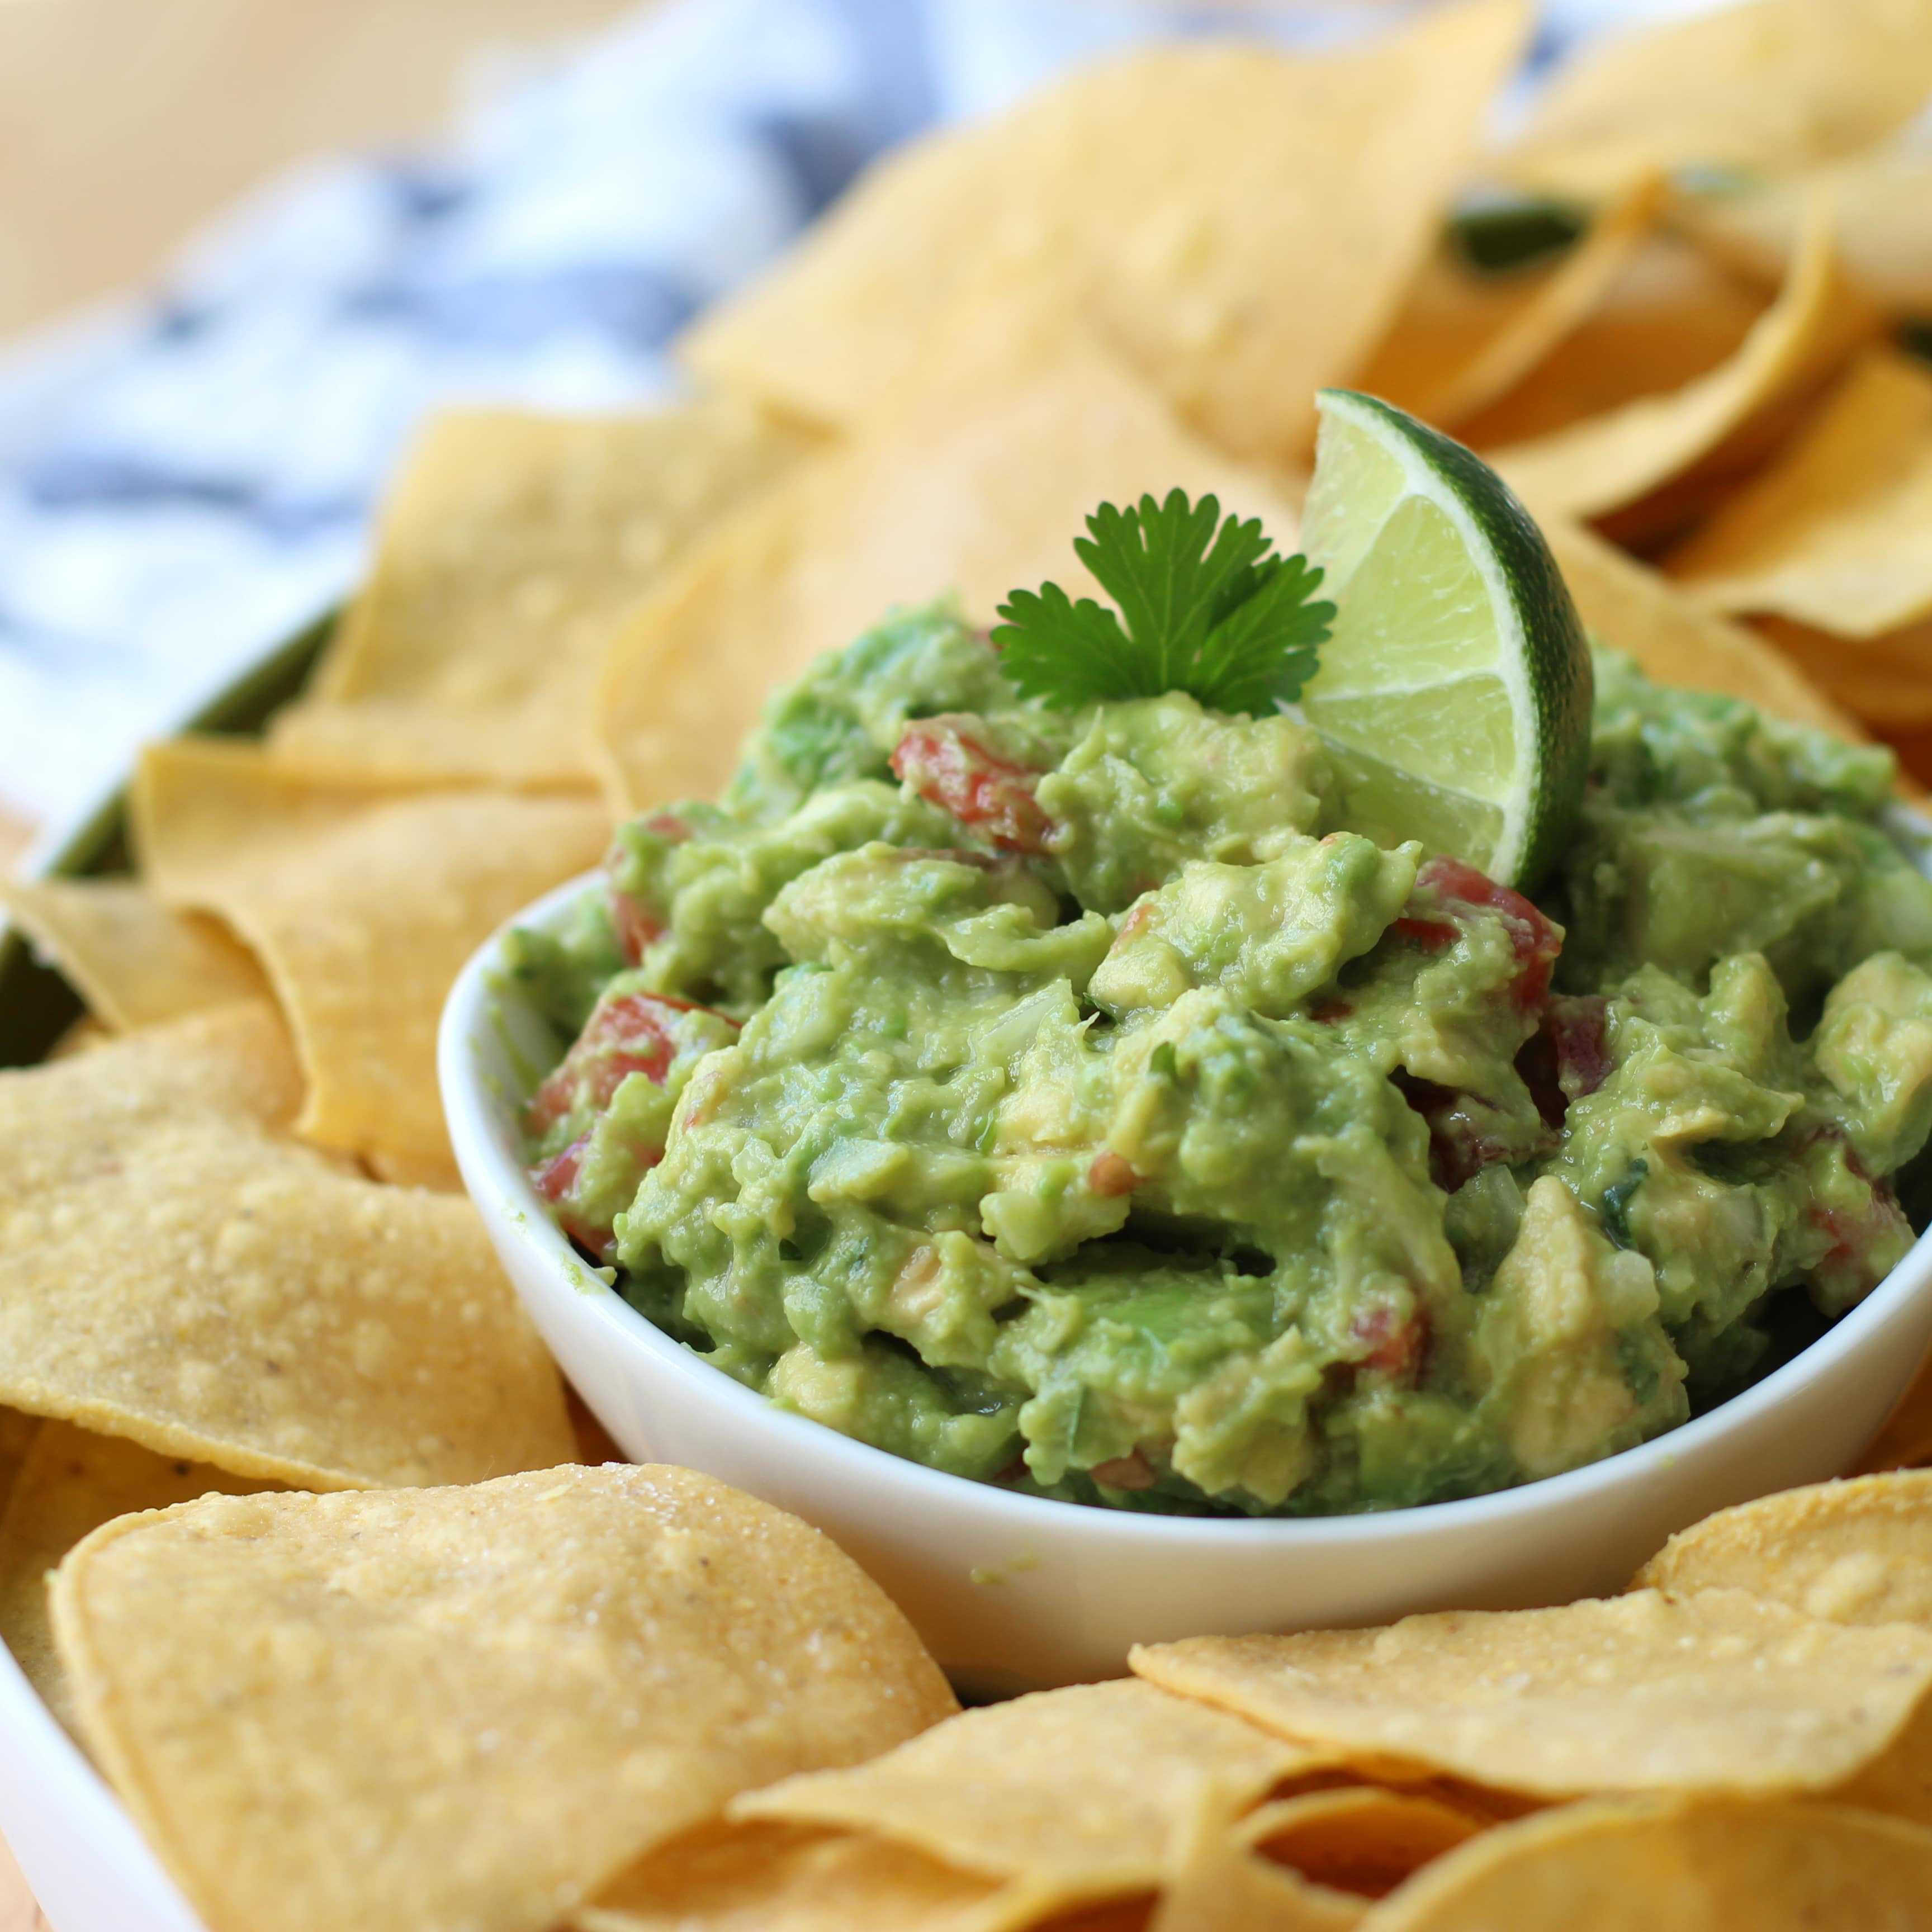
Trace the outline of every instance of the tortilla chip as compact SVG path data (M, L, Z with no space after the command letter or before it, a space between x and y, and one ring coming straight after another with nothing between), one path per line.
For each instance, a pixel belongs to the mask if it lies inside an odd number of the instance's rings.
M1856 1789L1876 1809L1920 1802L1899 1789L1900 1769L1913 1781L1932 1732L1932 1636L1901 1627L1853 1630L1810 1619L1736 1591L1709 1591L1680 1601L1650 1591L1546 1610L1412 1616L1386 1630L1187 1641L1134 1652L1132 1668L1164 1688L1234 1710L1297 1741L1373 1766L1419 1768L1544 1801L1611 1792L1823 1793Z
M0 1516L3 1518L25 1463L43 1425L39 1418L14 1410L0 1408Z
M1367 1909L1362 1901L1341 1894L1324 1894L1288 1872L1235 1846L1228 1846L1207 1855L1185 1871L1166 1894L1148 1922L1148 1932L1346 1932L1362 1922Z
M368 1183L275 1131L296 1104L299 1081L279 1019L266 1007L230 1008L148 1029L59 1064L0 1074L0 1222L7 1230L7 1267L0 1274L0 1402L243 1474L323 1487L469 1480L567 1460L573 1449L555 1370L515 1300L469 1202Z
M89 1014L83 1013L62 1031L44 1056L48 1062L78 1055L116 1037L116 1034Z
M1634 656L1648 676L1670 686L1716 692L1751 703L1768 715L1820 730L1850 742L1868 742L1869 734L1782 656L1753 632L1695 608L1664 578L1578 524L1559 518L1545 520L1544 529L1583 622L1592 636Z
M561 1468L472 1486L393 1493L216 1498L110 1524L76 1548L52 1583L54 1628L88 1744L212 1932L407 1932L458 1925L473 1932L543 1932L647 1850L706 1819L744 1787L885 1750L957 1707L904 1617L831 1540L788 1515L691 1471L618 1466Z
M1932 92L1932 10L1918 0L1750 0L1684 20L1671 19L1588 43L1546 88L1526 130L1498 159L1510 179L1587 200L1612 192L1642 171L1691 166L1781 170L1862 148L1911 120Z
M1828 211L1820 205L1780 296L1760 316L1734 355L1715 369L1675 390L1638 400L1538 438L1487 451L1488 458L1535 512L1595 517L1630 505L1669 484L1678 487L1733 475L1766 451L1790 409L1816 388L1870 329L1871 314L1844 277L1832 247Z
M1844 708L1886 737L1894 740L1932 728L1932 620L1871 638L1849 638L1773 616L1756 619L1754 627L1797 669Z
M1870 638L1932 616L1932 368L1893 351L1874 350L1863 357L1808 428L1666 562L1665 568L1700 604L1724 612L1772 612L1839 635Z
M1071 547L1098 502L1130 502L1146 490L1216 492L1226 508L1259 515L1276 543L1292 547L1298 520L1276 487L1179 430L1158 398L1098 351L1069 352L1028 376L958 361L900 410L891 429L814 461L794 479L712 533L628 625L608 660L598 704L608 784L620 810L716 790L770 688L877 622L892 606L958 592L968 617L988 622L1012 588L1053 579L1075 596L1096 590Z
M1423 1866L1484 1829L1487 1822L1426 1796L1366 1785L1306 1792L1266 1805L1240 1820L1237 1831L1240 1840L1324 1888L1373 1898L1384 1897Z
M1838 1806L1715 1800L1686 1803L1604 1802L1570 1806L1517 1822L1475 1840L1424 1872L1376 1916L1376 1932L1499 1932L1545 1927L1580 1932L1822 1932L1822 1928L1916 1928L1932 1891L1932 1831Z
M957 1871L910 1848L869 1837L832 1834L778 1823L707 1826L662 1847L624 1874L572 1922L583 1932L997 1932L1038 1922L1037 1909L995 1882Z
M1628 268L1654 226L1666 191L1662 176L1644 176L1592 223L1585 238L1552 266L1502 275L1481 275L1466 267L1446 242L1426 266L1395 323L1351 384L1444 428L1452 428L1500 398L1522 380L1595 310Z
M1362 1898L1311 1883L1300 1874L1270 1862L1252 1852L1244 1831L1230 1820L1228 1806L1210 1798L1199 1808L1188 1840L1149 1928L1149 1932L1346 1932L1360 1922L1367 1909Z
M344 619L309 698L278 715L272 742L304 764L356 778L486 781L545 788L586 784L590 698L604 649L619 623L685 544L724 509L775 479L805 448L808 439L732 399L709 399L643 417L574 418L500 410L457 412L433 418L411 451L385 511L372 576Z
M960 1868L1016 1881L1067 1902L1154 1887L1174 1865L1177 1840L1208 1788L1247 1803L1281 1781L1328 1761L1227 1716L1130 1681L1045 1693L967 1712L884 1758L855 1769L796 1780L740 1800L734 1816L864 1830L896 1839Z
M1781 279L1798 244L1808 202L1822 192L1831 199L1836 215L1835 238L1846 271L1864 290L1888 309L1908 315L1932 313L1932 223L1926 217L1932 202L1932 153L1898 148L1860 154L1790 178L1732 182L1704 193L1681 193L1672 206L1672 220L1720 258L1769 280Z
M12 881L0 879L0 904L79 994L92 1015L117 1031L160 1023L191 1012L267 995L267 983L252 956L216 922L201 916L169 910L135 880L50 879Z
M1932 1355L1928 1355L1877 1434L1862 1456L1854 1474L1875 1473L1932 1463Z
M392 1186L423 1188L442 1193L464 1192L462 1176L452 1154L400 1154L382 1149L371 1149L365 1158L365 1165L374 1178Z
M1718 1513L1674 1537L1640 1571L1633 1586L1680 1597L1706 1588L1743 1590L1821 1619L1847 1624L1918 1623L1932 1630L1932 1471L1869 1475L1785 1492Z
M296 1131L318 1145L388 1162L416 1178L451 1160L435 1072L435 1037L442 1002L460 967L496 928L545 890L594 864L608 837L608 819L592 802L484 791L394 793L330 783L283 766L258 746L190 738L149 748L130 794L134 833L145 871L166 902L220 912L262 957L292 1025L309 1085Z
M1082 70L997 122L926 140L880 166L768 277L704 319L682 344L684 359L706 380L752 392L812 421L847 426L870 412L880 385L917 358L938 328L976 304L981 326L999 333L998 290L1053 290L1062 316L1092 321L1207 437L1244 455L1293 455L1312 438L1313 391L1352 368L1387 324L1469 158L1490 97L1520 52L1528 18L1516 0L1475 0L1355 50L1298 56L1238 44L1168 45Z
M0 1523L0 1636L34 1688L64 1727L76 1730L70 1685L55 1650L47 1596L47 1576L72 1547L102 1524L128 1513L164 1508L211 1492L254 1494L268 1485L230 1474L209 1464L164 1457L130 1442L94 1433L62 1422L39 1422L22 1417L34 1436Z
M1480 451L1532 440L1646 397L1671 392L1718 368L1733 356L1769 304L1765 290L1714 263L1702 250L1666 232L1652 235L1602 295L1597 306L1511 388L1457 424L1458 437Z

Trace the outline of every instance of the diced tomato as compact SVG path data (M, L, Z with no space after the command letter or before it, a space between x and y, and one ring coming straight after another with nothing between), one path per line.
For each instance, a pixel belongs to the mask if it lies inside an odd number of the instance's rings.
M967 728L976 721L962 716L940 716L909 722L904 729L890 761L895 774L926 800L1004 850L1034 854L1046 851L1053 827L1034 796L1039 772L998 756Z
M621 956L628 966L640 964L647 949L664 934L664 924L633 895L622 891L614 884L608 889L608 903Z
M567 1206L568 1198L576 1182L591 1136L587 1130L562 1150L530 1170L532 1183L541 1198L558 1210L557 1223L567 1238L586 1251L602 1258L610 1246L614 1231L609 1226L594 1227Z
M1376 1303L1359 1311L1350 1324L1349 1337L1364 1351L1358 1359L1358 1366L1404 1383L1412 1383L1420 1376L1426 1354L1430 1333L1426 1313L1418 1308L1402 1314L1388 1303Z
M1550 1001L1541 1028L1552 1040L1559 1078L1565 1095L1574 1100L1598 1091L1614 1069L1607 1029L1608 1000L1600 995L1560 997Z
M1518 1052L1515 1064L1547 1126L1561 1129L1566 1118L1568 1104L1599 1090L1614 1068L1607 1033L1607 1000L1600 995L1559 996L1550 1000L1538 1030Z
M1882 1180L1872 1184L1869 1201L1859 1212L1814 1202L1808 1214L1811 1225L1831 1243L1814 1271L1818 1280L1845 1302L1863 1298L1883 1276L1889 1264L1874 1258L1881 1241L1891 1249L1899 1235L1910 1239L1910 1227L1889 1185Z
M1318 1024L1330 1024L1337 1023L1351 1016L1354 1010L1351 1002L1336 996L1321 996L1310 1000L1306 1010L1307 1018Z
M634 992L605 995L562 1063L540 1084L530 1103L526 1119L531 1132L541 1132L582 1102L600 1112L608 1106L625 1078L636 1072L662 1084L676 1054L673 1016L680 1012L709 1010L668 995Z
M1094 1466L1088 1473L1096 1483L1115 1488L1137 1492L1150 1489L1156 1480L1155 1472L1137 1448L1126 1454Z
M1547 994L1553 968L1562 944L1561 932L1527 897L1493 880L1468 863L1446 856L1426 860L1418 873L1417 884L1444 899L1487 910L1501 916L1508 930L1520 970L1511 988L1512 999L1525 1012L1538 1005Z
M1088 1185L1093 1193L1104 1198L1115 1198L1132 1192L1142 1178L1130 1162L1111 1149L1104 1149L1094 1157L1088 1172Z
M1451 922L1404 914L1392 922L1389 931L1398 938L1426 952L1434 952L1447 950L1458 938L1458 928Z
M590 1136L588 1130L560 1151L531 1169L531 1180L538 1195L553 1205L563 1198L575 1183Z
M1432 1179L1447 1192L1454 1192L1484 1168L1501 1160L1520 1159L1529 1150L1484 1132L1460 1105L1465 1096L1452 1089L1397 1070L1390 1078L1409 1105L1427 1124L1430 1136L1430 1164Z

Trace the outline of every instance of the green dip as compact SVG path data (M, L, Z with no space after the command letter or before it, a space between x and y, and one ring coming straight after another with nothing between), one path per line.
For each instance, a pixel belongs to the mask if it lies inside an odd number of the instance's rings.
M1913 1238L1891 1184L1932 1124L1932 889L1879 826L1892 764L1721 699L1654 687L1620 657L1599 655L1592 783L1579 836L1534 904L1457 862L1376 845L1340 823L1321 742L1290 718L1222 716L1177 694L1058 715L1016 700L982 638L941 608L893 616L772 702L723 798L649 814L619 834L608 879L562 935L520 934L514 970L571 1047L529 1106L532 1170L565 1228L650 1319L777 1404L937 1469L1088 1503L1197 1513L1327 1514L1420 1504L1543 1478L1642 1442L1736 1389L1870 1292Z

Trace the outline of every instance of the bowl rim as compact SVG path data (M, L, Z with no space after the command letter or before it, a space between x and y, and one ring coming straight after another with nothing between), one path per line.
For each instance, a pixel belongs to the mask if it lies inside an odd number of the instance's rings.
M446 1118L468 1193L485 1221L538 1255L556 1283L700 1398L734 1408L748 1426L830 1459L848 1454L861 1480L901 1486L908 1499L947 1508L967 1502L1017 1532L1099 1531L1178 1550L1205 1546L1287 1552L1458 1534L1475 1526L1523 1523L1642 1482L1654 1471L1712 1448L1759 1420L1790 1391L1882 1340L1932 1289L1932 1224L1876 1288L1816 1340L1745 1390L1662 1435L1576 1468L1468 1498L1334 1516L1241 1517L1154 1514L1032 1496L932 1468L782 1408L712 1366L632 1307L568 1244L512 1151L514 1127L502 1095L493 1092L478 1060L480 1039L496 1028L509 982L504 952L514 930L554 926L603 875L595 868L550 890L503 924L470 958L452 987L440 1024L437 1064ZM1932 839L1932 821L1900 810L1916 835Z

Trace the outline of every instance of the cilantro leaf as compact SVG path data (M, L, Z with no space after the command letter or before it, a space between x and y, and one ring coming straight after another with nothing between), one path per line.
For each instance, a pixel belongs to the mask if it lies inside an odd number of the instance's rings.
M1317 667L1318 644L1328 636L1335 606L1311 599L1323 574L1300 556L1276 555L1258 520L1221 519L1218 500L1210 494L1194 504L1178 488L1158 504L1150 494L1124 510L1104 502L1087 520L1088 537L1075 539L1076 552L1118 608L1070 598L1054 583L1010 593L992 638L1006 674L1022 694L1069 710L1091 701L1185 691L1213 710L1259 712L1294 699Z

